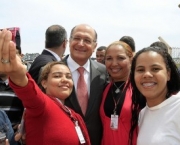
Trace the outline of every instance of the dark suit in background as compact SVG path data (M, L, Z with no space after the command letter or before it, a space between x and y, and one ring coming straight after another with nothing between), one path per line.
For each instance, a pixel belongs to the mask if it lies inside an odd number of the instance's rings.
M51 53L46 50L43 50L41 54L42 55L40 55L37 57L36 58L33 62L29 70L29 73L35 81L37 84L38 80L39 74L41 68L47 64L48 62L57 61L57 60Z

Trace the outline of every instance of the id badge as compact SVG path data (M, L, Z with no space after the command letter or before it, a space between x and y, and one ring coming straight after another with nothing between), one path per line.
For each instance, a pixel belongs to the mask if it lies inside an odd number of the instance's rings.
M110 128L113 130L117 130L118 128L118 115L113 115L115 114L111 115Z
M80 142L82 144L86 143L86 142L82 133L81 129L76 121L76 125L75 128Z

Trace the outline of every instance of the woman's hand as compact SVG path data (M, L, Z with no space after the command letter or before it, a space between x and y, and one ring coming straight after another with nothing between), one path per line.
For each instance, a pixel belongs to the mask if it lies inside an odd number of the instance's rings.
M19 131L16 133L14 138L16 142L17 141L19 142L23 145L27 143L24 142L26 142L26 138L25 129L24 131L20 131L19 133ZM21 124L20 123L19 128L21 128Z
M12 33L9 31L5 29L1 31L0 32L0 71L5 73L10 77L13 82L14 83L19 86L26 86L28 81L28 80L26 76L26 69L22 63L21 59L16 55L16 48L15 43L11 41L12 37Z

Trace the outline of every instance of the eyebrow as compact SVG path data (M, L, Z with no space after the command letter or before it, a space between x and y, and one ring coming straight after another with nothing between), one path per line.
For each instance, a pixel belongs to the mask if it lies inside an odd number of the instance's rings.
M154 64L149 67L162 66L158 64ZM139 67L145 67L141 65L138 66L136 66L136 68Z
M114 57L126 57L128 55L124 54L119 54ZM106 54L106 57L112 57L112 55Z
M80 34L75 34L77 35L73 35L73 37L79 37L91 39L89 36L83 36Z
M71 75L71 73L66 72L68 73L56 72L52 72L52 74L67 74Z

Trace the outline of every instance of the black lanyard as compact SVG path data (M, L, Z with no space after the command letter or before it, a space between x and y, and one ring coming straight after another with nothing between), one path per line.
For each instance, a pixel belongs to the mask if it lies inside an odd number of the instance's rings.
M116 115L117 111L117 106L119 105L120 106L119 111L121 112L122 107L124 102L125 96L125 92L126 92L123 88L123 91L122 91L117 95L118 99L116 102L114 95L113 89L111 86L112 95L114 103L114 105L113 114ZM119 112L119 114L120 114L120 113Z

